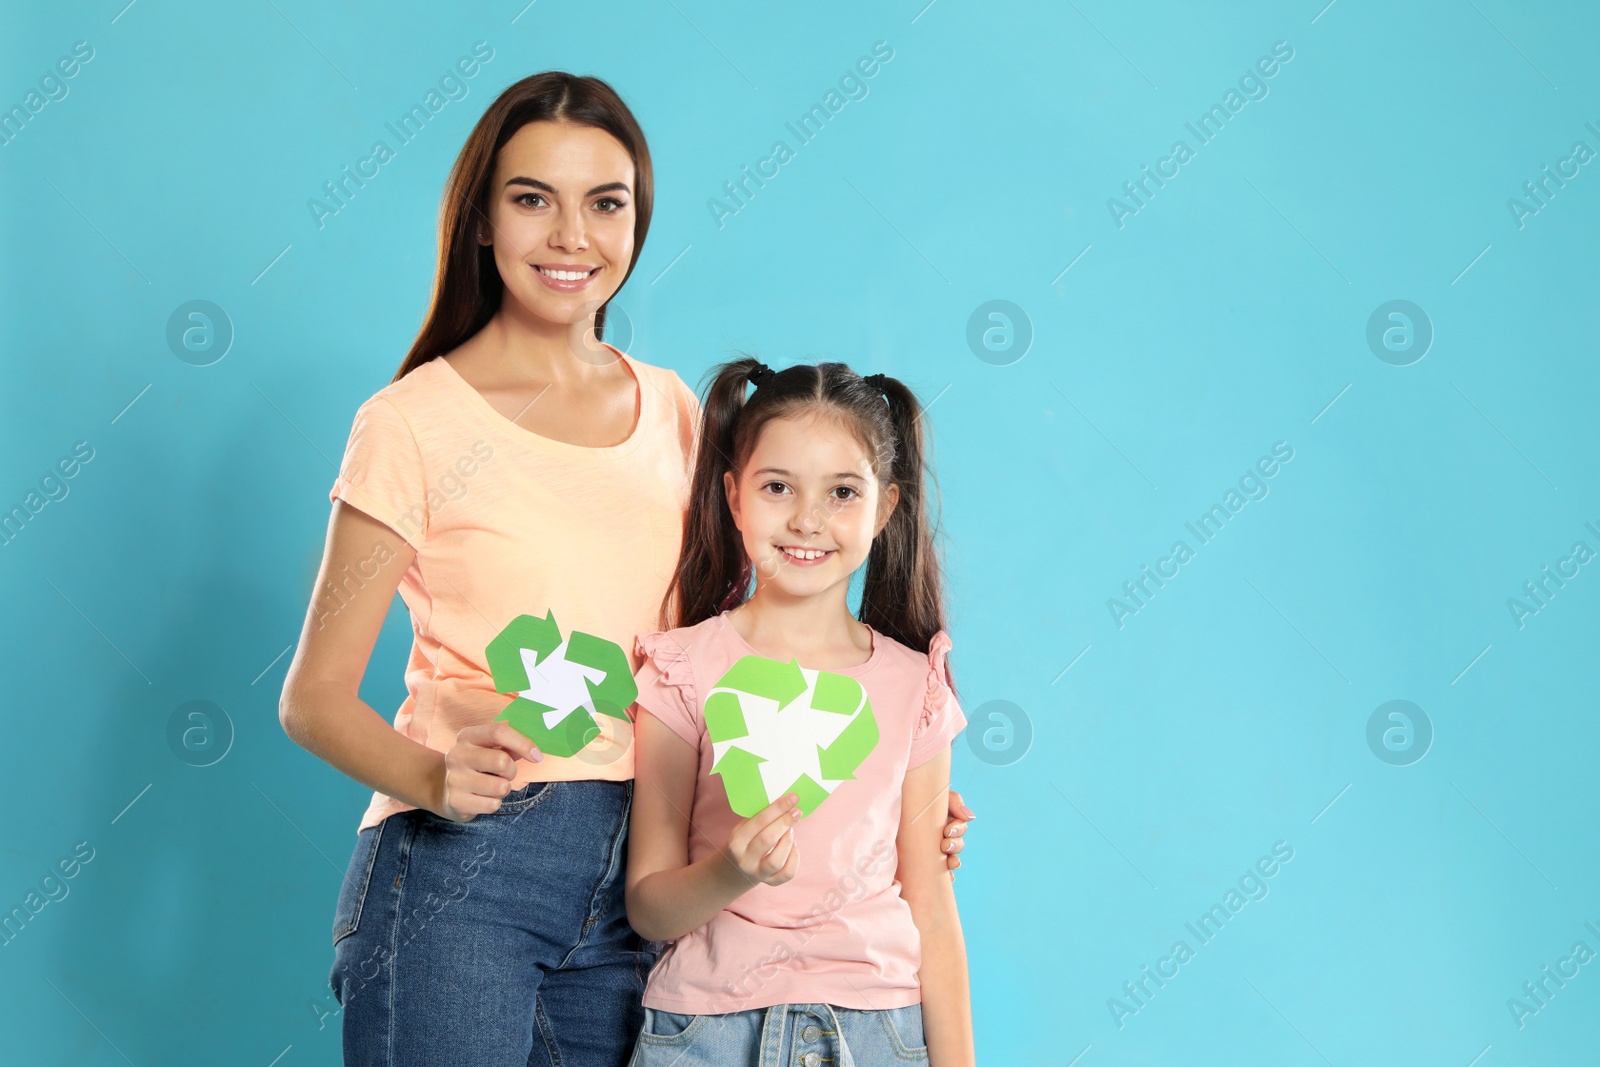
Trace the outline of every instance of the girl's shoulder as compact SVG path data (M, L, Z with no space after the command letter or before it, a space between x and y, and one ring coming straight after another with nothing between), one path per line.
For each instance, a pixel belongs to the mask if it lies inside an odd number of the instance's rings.
M689 658L721 642L723 623L721 616L714 616L694 625L637 634L635 639L636 651L642 657L656 661L663 669L672 661Z

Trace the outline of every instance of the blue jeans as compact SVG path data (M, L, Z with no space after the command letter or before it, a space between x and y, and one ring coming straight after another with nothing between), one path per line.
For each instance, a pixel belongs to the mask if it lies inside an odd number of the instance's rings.
M929 1061L923 1033L921 1005L879 1010L858 1010L823 1004L786 1004L725 1014L689 1015L644 1008L645 1020L629 1067L811 1067L899 1067Z
M333 929L335 957L329 984L341 1004L344 1064L386 1067L623 1067L644 1019L641 1003L645 979L664 945L642 940L627 923L624 900L626 841L633 782L588 780L530 784L507 795L499 811L459 824L422 810L403 811L360 833L339 894Z

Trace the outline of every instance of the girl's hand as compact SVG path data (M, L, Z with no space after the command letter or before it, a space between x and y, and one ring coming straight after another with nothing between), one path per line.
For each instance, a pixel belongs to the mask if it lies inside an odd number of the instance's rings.
M440 804L435 813L451 821L465 823L482 814L489 814L498 810L515 777L517 759L524 757L538 763L544 758L541 752L523 735L506 722L492 722L459 730L455 745L445 754L445 772Z
M956 869L962 865L959 855L964 846L964 837L967 827L967 821L976 817L976 813L969 808L955 790L951 789L949 793L949 821L945 829L942 847L946 855L946 863L952 880Z
M798 852L792 831L795 823L801 816L797 795L790 792L734 828L725 852L730 862L748 879L775 886L783 884L793 878L798 869Z

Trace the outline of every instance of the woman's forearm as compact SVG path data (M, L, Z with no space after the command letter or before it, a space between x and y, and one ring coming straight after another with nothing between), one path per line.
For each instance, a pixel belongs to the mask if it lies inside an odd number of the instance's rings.
M921 985L923 1026L931 1067L971 1067L975 1062L967 957L953 890L947 885L930 900L910 902L921 939L921 962L919 977Z
M291 739L338 770L374 790L409 805L438 813L443 801L444 754L406 737L364 702L333 683L287 686L280 705L280 721Z
M672 941L700 927L758 882L746 877L720 850L682 867L654 872L640 879L628 889L627 910L630 924L640 936L649 940Z

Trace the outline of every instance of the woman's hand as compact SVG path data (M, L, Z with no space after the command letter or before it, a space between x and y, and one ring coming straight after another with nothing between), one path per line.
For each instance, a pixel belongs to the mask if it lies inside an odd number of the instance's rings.
M945 828L942 848L946 855L946 864L953 881L955 869L960 868L961 862L959 855L964 846L964 836L967 826L967 821L977 816L962 800L959 793L952 789L949 792L949 812L950 820Z
M434 813L451 821L465 823L479 815L492 813L498 810L515 777L517 759L524 757L538 763L544 759L541 751L507 722L493 722L460 730L454 746L445 754L444 779L440 803Z
M725 852L729 861L748 879L775 886L783 884L793 878L798 869L798 852L792 831L795 823L801 816L797 794L789 792L734 828Z

